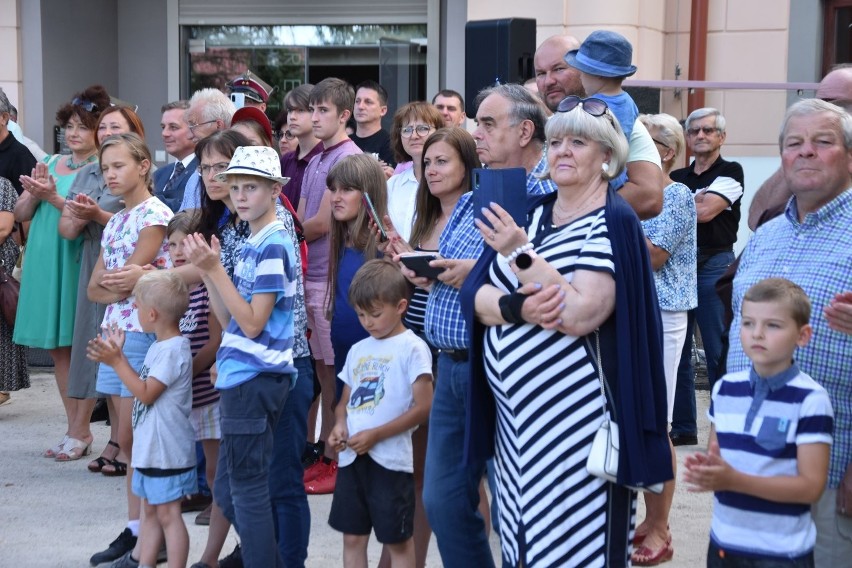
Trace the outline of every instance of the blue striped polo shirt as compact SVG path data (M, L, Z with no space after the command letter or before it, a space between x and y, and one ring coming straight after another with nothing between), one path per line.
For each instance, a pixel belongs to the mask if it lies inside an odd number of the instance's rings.
M833 412L827 391L794 365L787 370L772 377L760 378L752 369L726 375L715 384L708 416L715 427L722 458L737 470L750 475L772 477L797 475L797 446L807 444L832 444ZM718 547L739 555L766 558L795 558L808 553L814 547L816 532L808 504L776 502L732 491L715 492L710 538Z

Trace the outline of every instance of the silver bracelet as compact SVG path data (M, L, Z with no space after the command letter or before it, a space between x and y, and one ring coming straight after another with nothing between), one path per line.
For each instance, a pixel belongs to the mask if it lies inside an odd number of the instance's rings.
M525 252L531 251L534 249L534 245L530 241L524 245L516 249L511 253L506 258L507 263L510 264L515 261L516 258L521 254Z

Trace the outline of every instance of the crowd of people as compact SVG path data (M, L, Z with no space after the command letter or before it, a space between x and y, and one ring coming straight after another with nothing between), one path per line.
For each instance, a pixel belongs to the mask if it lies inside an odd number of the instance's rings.
M498 532L502 566L653 566L672 560L678 528L669 524L677 471L675 447L698 445L692 335L699 329L712 390L708 447L687 457L680 478L690 490L715 492L707 566L841 566L852 554L852 298L848 227L852 211L852 118L842 106L852 100L852 68L838 68L825 77L816 96L791 105L780 129L781 168L755 195L751 215L760 226L738 260L734 253L745 186L742 166L721 157L727 123L718 109L696 108L682 122L667 114L642 115L621 82L636 72L630 43L617 33L599 29L581 43L571 36L548 37L534 53L535 85L497 84L476 94L475 128L467 131L464 98L450 88L398 108L386 132L387 94L380 83L329 78L287 92L281 115L271 122L265 111L272 87L249 71L228 83L229 94L208 88L162 106L161 136L172 163L155 168L141 119L96 84L77 93L55 114L70 153L42 156L17 138L8 98L0 89L0 269L22 266L16 321L0 320L0 406L28 387L27 346L49 351L68 426L42 456L69 463L91 455L95 444L89 424L97 399L106 401L111 436L86 466L95 474L126 477L127 518L117 538L90 558L91 566L185 566L191 561L182 511L200 511L195 523L209 525L207 543L192 568L302 566L307 563L311 494L334 494L328 524L342 534L342 564L365 567L371 533L384 547L380 566L423 566L433 532L444 566L495 566L487 535ZM521 210L479 197L478 169L522 170ZM231 525L241 542L220 559ZM603 472L592 462L615 446ZM642 493L646 514L636 526L637 496ZM695 160L677 168L687 147Z

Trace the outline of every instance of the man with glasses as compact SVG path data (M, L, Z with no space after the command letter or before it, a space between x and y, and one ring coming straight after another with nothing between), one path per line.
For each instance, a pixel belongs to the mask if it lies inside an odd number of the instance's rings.
M694 382L695 376L692 360L692 341L695 323L700 328L711 390L717 378L724 328L724 307L715 289L716 283L734 260L733 246L737 238L744 181L743 170L739 163L726 161L721 156L721 148L725 141L725 119L717 109L708 107L695 110L687 117L685 125L686 141L695 159L688 167L673 171L670 175L672 181L683 183L692 190L697 212L697 243L698 307L688 313L687 336L678 370L671 436L674 445L697 445L697 432Z
M543 106L539 100L520 84L505 84L483 89L476 97L477 113L475 119L476 127L473 133L478 157L486 168L524 168L527 173L526 190L529 195L540 195L557 191L552 179L543 180L538 177L547 170L547 162L543 150L545 138L544 129L546 118Z
M153 176L155 195L173 211L177 211L181 205L187 184L199 164L194 154L196 141L191 138L190 129L185 118L185 112L189 107L189 103L183 100L168 103L162 107L161 132L166 152L178 160L173 164L158 169Z
M219 130L230 128L232 118L236 110L234 103L223 93L215 89L206 88L195 92L189 101L189 106L185 113L185 118L189 131L189 139L193 144ZM196 170L187 181L179 210L200 208L200 177Z

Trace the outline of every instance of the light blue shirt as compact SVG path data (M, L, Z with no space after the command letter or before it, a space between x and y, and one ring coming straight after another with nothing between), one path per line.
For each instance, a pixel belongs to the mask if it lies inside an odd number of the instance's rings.
M817 211L806 215L803 221L799 223L795 197L791 198L784 214L762 225L752 237L743 253L733 285L733 306L734 318L730 332L730 349L727 362L728 372L747 370L750 365L739 340L742 298L747 290L758 281L770 277L783 277L801 286L807 294L812 304L811 321L814 336L806 347L797 349L795 358L799 368L827 390L835 412L835 430L829 465L829 487L837 488L847 466L852 459L852 336L830 329L823 311L836 294L852 290L852 190L847 190Z
M658 216L641 222L646 236L653 244L669 253L669 258L654 274L660 309L666 311L687 311L697 306L697 243L696 239L697 213L691 190L683 184L675 182L664 188L664 198L662 211Z

